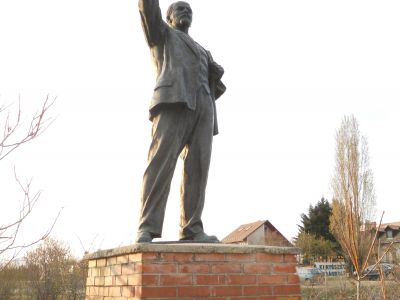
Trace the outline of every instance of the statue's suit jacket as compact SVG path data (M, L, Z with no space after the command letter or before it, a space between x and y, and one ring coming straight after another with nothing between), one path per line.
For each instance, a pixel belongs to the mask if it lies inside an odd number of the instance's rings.
M150 119L157 112L157 108L162 104L175 103L182 103L186 104L188 108L194 110L196 107L196 94L201 85L199 73L200 71L200 54L199 45L195 42L186 34L169 26L162 18L158 0L139 0L139 9L143 28L147 42L151 50L157 73L157 80L150 106ZM208 50L207 52L209 63L209 83L213 100L214 110L214 135L218 133L218 125L216 115L215 100L224 93L226 89L220 79L223 75L213 67L213 60Z

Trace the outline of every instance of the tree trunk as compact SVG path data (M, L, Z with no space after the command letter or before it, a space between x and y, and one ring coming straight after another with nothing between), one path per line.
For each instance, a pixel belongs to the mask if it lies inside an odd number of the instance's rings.
M360 294L361 282L360 278L357 278L356 289L357 287L356 292L356 299L359 300L360 300Z

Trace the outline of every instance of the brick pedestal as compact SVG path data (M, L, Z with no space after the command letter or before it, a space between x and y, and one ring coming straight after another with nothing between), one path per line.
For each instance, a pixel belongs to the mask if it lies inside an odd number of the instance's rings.
M232 300L236 299L271 300L301 300L299 280L295 270L297 249L291 248L213 244L137 244L131 246L98 252L87 256L89 266L86 293L86 300L107 300L166 299L205 299Z

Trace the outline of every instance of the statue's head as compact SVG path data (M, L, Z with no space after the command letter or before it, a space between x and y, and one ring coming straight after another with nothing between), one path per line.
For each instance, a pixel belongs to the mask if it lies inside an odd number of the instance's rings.
M172 3L169 7L167 11L167 17L166 17L168 24L172 27L180 30L187 31L190 26L191 26L192 20L192 10L189 4L189 3L182 1L177 1L179 2Z

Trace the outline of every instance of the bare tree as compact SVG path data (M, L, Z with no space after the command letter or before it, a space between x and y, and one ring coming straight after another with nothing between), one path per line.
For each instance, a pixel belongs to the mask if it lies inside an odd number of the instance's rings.
M21 105L19 100L17 113L12 114L7 106L0 106L0 162L13 152L14 150L38 137L46 130L54 119L48 117L48 111L53 104L55 100L50 101L48 96L39 111L34 114L27 124L23 121ZM48 230L38 237L26 243L18 243L18 236L20 232L21 226L31 214L40 196L41 192L31 192L31 181L24 183L19 179L14 168L14 177L21 191L22 196L19 202L19 210L15 219L5 223L0 223L0 271L16 257L22 250L39 242L47 237L52 229L58 216Z
M24 268L19 266L14 262L8 265L7 267L0 271L0 299L17 299L18 294L23 288L23 282L26 281L26 273ZM22 300L22 297L18 298Z
M311 233L301 232L297 237L295 241L295 245L300 249L302 257L302 264L311 264L317 261L325 260L329 257L334 257L335 255L334 244L330 241L321 237L317 237L317 236Z
M363 273L366 268L372 253L377 236L370 233L373 231L372 225L375 214L375 209L376 201L373 182L373 174L369 166L369 159L367 142L365 138L360 136L358 122L354 116L345 116L342 121L341 126L336 135L336 161L335 172L332 181L333 194L332 211L330 229L337 240L353 266L355 271L357 283L357 299L359 299L360 289L360 281L365 275Z
M25 259L31 292L37 300L50 300L55 299L64 293L68 284L68 278L72 264L72 259L69 247L63 243L52 238L47 238L44 243L39 245L36 249L30 251L26 254Z

